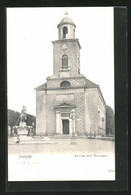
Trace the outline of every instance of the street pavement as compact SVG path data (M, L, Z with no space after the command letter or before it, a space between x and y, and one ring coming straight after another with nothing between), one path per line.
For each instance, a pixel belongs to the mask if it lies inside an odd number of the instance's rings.
M77 153L104 153L113 154L114 152L114 141L105 140L95 139L81 138L73 139L69 138L65 139L61 139L41 138L34 139L30 141L21 141L18 143L14 143L13 139L12 137L9 141L8 148L8 153L9 155L16 154L47 154L64 153L68 154Z

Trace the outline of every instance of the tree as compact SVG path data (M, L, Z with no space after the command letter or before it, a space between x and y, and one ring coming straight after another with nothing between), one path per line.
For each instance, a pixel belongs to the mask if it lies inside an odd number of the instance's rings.
M16 125L19 125L17 124L20 114L19 112L16 112L12 110L8 109L8 125L12 127L11 128Z
M106 133L107 135L112 134L112 135L115 134L114 125L114 112L112 108L111 107L107 105L106 108Z
M18 112L8 109L8 126L12 127L11 128L11 133L14 125L15 127L15 125L18 126L20 121L20 114L22 113ZM32 127L36 128L36 117L32 115L28 114L27 115L27 121L26 122L27 126L32 126L34 122L34 126Z

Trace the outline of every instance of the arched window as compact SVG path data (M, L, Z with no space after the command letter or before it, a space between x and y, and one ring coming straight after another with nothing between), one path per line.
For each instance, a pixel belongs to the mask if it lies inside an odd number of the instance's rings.
M71 86L70 82L66 81L62 81L64 82L61 82L60 87L70 87Z
M66 38L66 34L68 33L68 29L65 25L65 27L63 27L63 38Z
M62 58L62 68L68 68L68 56L67 55L63 55Z

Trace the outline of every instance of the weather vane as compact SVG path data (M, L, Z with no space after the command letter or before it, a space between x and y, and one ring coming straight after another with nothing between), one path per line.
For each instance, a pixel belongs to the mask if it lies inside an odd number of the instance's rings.
M67 18L67 15L70 14L66 11L64 15L66 15Z

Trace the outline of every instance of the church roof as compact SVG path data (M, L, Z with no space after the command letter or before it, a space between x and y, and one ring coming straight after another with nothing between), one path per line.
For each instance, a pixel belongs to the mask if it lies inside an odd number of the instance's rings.
M60 23L69 22L73 23L72 19L68 17L64 17L61 21Z
M89 80L85 78L85 88L98 88L99 91L103 100L105 104L106 105L103 95L100 88L98 84L96 84Z
M98 84L96 84L89 80L85 78L85 84L84 88L98 88L99 91L102 97L105 104L106 104L103 96L100 88ZM34 89L37 91L42 91L46 89L47 89L47 82L41 85Z
M35 88L36 91L41 91L45 89L47 89L47 82Z
M83 87L88 88L97 88L100 86L96 84L89 80L85 78L85 86ZM46 89L47 89L47 82L41 85L34 89L37 91L40 91Z
M85 78L85 87L90 88L94 88L98 87L98 85L89 80Z
M68 17L64 17L57 26L59 28L60 25L67 24L71 24L76 27L76 26L72 20L72 19Z

